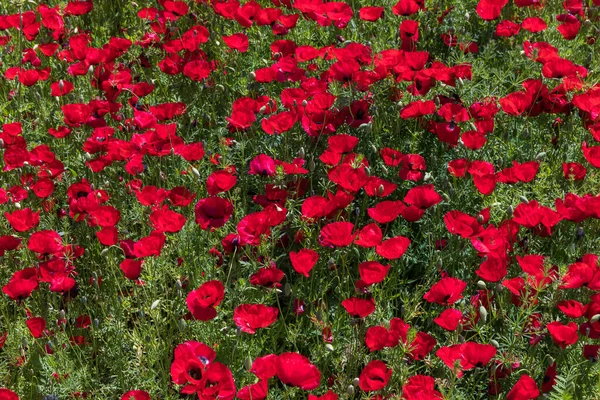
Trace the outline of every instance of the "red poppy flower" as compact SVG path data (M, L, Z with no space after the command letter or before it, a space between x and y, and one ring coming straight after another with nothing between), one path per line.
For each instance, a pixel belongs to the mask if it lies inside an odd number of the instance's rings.
M243 53L248 50L249 44L248 38L245 34L241 33L237 33L229 36L222 36L223 40L228 47L232 49Z
M24 209L16 210L11 213L5 212L4 214L9 223L14 230L18 232L24 232L36 227L40 221L39 212L34 212L29 208Z
M402 236L398 236L391 238L384 241L380 244L376 246L376 253L381 256L389 260L397 259L401 257L406 251L411 243L410 239Z
M373 298L364 299L356 298L349 298L341 302L342 305L351 316L363 318L371 314L375 309L375 302Z
M61 252L63 249L62 239L60 235L56 232L51 230L43 230L35 232L31 235L28 241L28 248L32 251L41 254L47 255Z
M370 285L381 282L385 279L390 268L389 264L385 266L378 262L374 261L362 262L358 267L361 279L366 285Z
M280 282L285 276L284 272L274 266L270 266L272 267L261 268L255 273L250 277L250 284L254 285L266 287L276 287L278 288L282 286Z
M200 227L200 228L205 230L210 229L215 229L224 226L231 216L233 212L233 205L228 200L218 197L210 197L208 198L200 199L195 207L195 221Z
M30 331L30 332L34 338L41 338L44 334L44 332L46 328L46 321L44 318L40 317L32 317L34 318L29 318L26 320L26 324Z
M367 225L360 230L357 238L354 243L359 246L368 248L378 246L382 241L382 231L376 223L372 223Z
M251 334L255 334L257 329L268 327L276 321L279 313L278 309L274 307L269 307L262 304L243 304L235 308L233 318L235 323L242 331Z
M292 266L296 272L305 276L305 277L309 277L310 272L319 259L318 253L311 249L302 249L298 252L291 251L289 255Z
M315 365L311 364L308 358L300 354L292 352L280 354L277 358L277 376L284 384L301 388L303 390L311 390L315 389L320 385L321 373Z
M408 379L402 389L402 398L408 400L432 400L443 399L442 394L438 391L435 390L435 382L434 377L422 375L414 375Z
M569 322L566 326L561 323L556 321L551 323L547 324L547 328L554 342L560 347L564 349L568 346L572 345L576 343L578 339L578 333L577 335L578 328L577 324L573 322Z
M527 375L523 374L516 383L507 395L506 400L532 400L538 398L540 392L537 384L534 379Z
M392 375L392 369L387 367L385 363L379 360L372 360L361 372L359 378L359 387L366 392L380 390L386 386Z
M122 395L121 400L151 400L150 396L146 391L140 390L130 390Z
M433 285L427 293L422 297L429 302L444 305L450 305L462 298L462 293L466 287L467 283L456 278L450 277L445 277Z
M323 227L320 232L319 242L322 246L329 247L345 247L350 245L354 240L357 234L353 232L354 224L347 222L334 222Z
M372 6L365 6L367 7L362 7L359 11L359 17L360 19L365 21L374 22L381 18L383 15L384 11L384 7Z
M206 321L210 320L216 317L216 312L215 307L219 305L224 298L224 285L218 280L213 280L204 283L197 289L190 292L186 298L186 302L188 309L197 320Z

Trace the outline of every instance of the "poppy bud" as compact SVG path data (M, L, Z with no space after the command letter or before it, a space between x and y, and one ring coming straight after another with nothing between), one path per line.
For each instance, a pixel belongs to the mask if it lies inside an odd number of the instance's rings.
M248 357L247 357L244 362L244 368L248 371L250 371L252 367L253 362L252 358Z
M93 322L94 328L97 329L98 329L99 325L99 319L97 318L95 318Z
M200 177L200 174L198 170L194 167L191 168L193 174L197 176L198 177Z
M497 283L495 287L496 291L499 292L503 290L503 287L501 283Z
M370 123L364 123L359 126L359 129L364 129L367 133L371 131L372 125L372 123L368 122Z
M381 168L384 174L388 174L389 171L388 171L387 167L383 166L381 166Z
M49 350L53 350L53 343L49 340L48 342L47 340L46 346L47 346Z
M250 71L250 75L249 73L251 79L254 80L256 79L256 75L254 71L252 71L251 73Z
M524 196L524 195L520 195L522 196L519 196L519 198L522 202L527 203L529 202L527 198L527 197Z
M476 219L479 224L483 224L485 220L485 217L483 215L479 214L478 214Z
M65 319L65 311L63 310L62 309L59 313L59 320L61 320Z
M585 232L583 228L584 227L578 227L576 233L576 238L579 239L583 238L585 236Z
M493 338L490 342L490 344L497 348L501 347L500 346L498 342L495 340Z
M465 338L461 335L458 336L458 340L460 343L464 343L466 342Z
M328 351L332 352L334 351L334 347L329 343L328 342L325 346L325 347Z
M360 383L360 382L359 378L354 378L352 382L352 384L354 387L358 387Z
M433 180L433 179L432 175L428 172L424 174L424 180L425 182L429 182Z
M105 248L101 251L100 255L103 256L105 256L109 251L111 249L107 248Z
M353 396L355 392L355 389L353 385L349 385L347 389L347 393L349 396Z
M298 152L298 157L303 159L305 156L305 151L304 147L301 147Z
M0 149L3 149L4 147L4 140L0 139Z
M594 323L599 321L597 320L600 320L600 314L595 314L595 316L594 314L590 320L590 323Z
M382 196L385 190L384 186L381 184L380 186L379 184L378 190L378 192L377 190L379 196Z
M443 266L443 262L441 258L436 261L436 268L441 269Z
M91 157L90 153L86 152L84 152L84 158L89 161L89 159L90 161L92 157Z
M546 152L541 152L536 155L536 160L538 161L542 161L544 160L546 156Z
M459 323L456 330L456 333L460 335L462 333L463 329L463 325L460 323Z
M85 305L87 304L87 297L85 296L81 296L80 299L81 303Z
M488 313L486 309L482 304L479 308L479 311L481 318L482 323L485 323L487 320Z
M308 164L308 168L311 172L314 171L315 167L315 163L313 159L312 159L310 160L309 160Z
M20 202L16 202L15 205L15 206L17 209L21 209L21 205Z
M284 286L284 295L286 296L290 296L292 291L291 285L287 282L286 283Z
M308 103L307 100L303 100L302 102L302 106L305 107L306 107Z
M89 74L93 74L94 70L94 66L92 65L90 65L89 69L88 67L88 72Z
M182 288L182 283L180 279L177 279L176 283L176 287L179 292Z
M442 197L443 197L445 201L450 202L450 196L448 194L444 193L443 192Z
M506 212L509 217L512 216L514 209L512 205L507 208Z
M487 289L486 284L484 281L480 280L477 283L477 287L482 290L483 290Z
M187 322L185 320L181 319L178 322L178 326L180 330L181 331L185 331L187 327Z
M321 322L323 321L323 317L322 312L321 310L317 310L316 314L315 315L315 316L317 320L317 321Z
M153 310L157 308L160 302L160 299L158 299L154 301L151 306L150 309Z

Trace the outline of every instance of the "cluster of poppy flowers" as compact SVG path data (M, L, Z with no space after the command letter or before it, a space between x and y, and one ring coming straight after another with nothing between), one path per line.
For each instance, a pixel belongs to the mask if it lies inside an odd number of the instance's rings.
M186 229L215 239L207 253L218 269L229 260L255 258L261 265L247 279L260 293L275 294L292 276L299 286L309 282L327 258L355 249L354 293L336 292L347 318L366 324L361 338L370 355L352 386L379 400L398 392L407 400L445 398L434 377L420 372L404 379L401 387L389 387L395 365L384 361L386 349L401 348L406 361L422 364L436 358L457 380L476 368L489 374L488 392L514 400L533 399L553 389L558 365L552 362L543 376L511 375L521 368L521 359L507 362L498 345L467 340L440 343L435 329L467 335L497 307L500 287L508 291L513 307L539 304L539 294L550 288L561 291L558 321L536 311L521 327L533 347L546 340L564 351L580 342L585 359L599 358L600 294L600 268L597 254L584 254L562 272L549 256L529 251L522 235L551 240L557 226L600 218L600 195L567 192L550 207L534 199L522 199L503 220L492 223L490 206L473 215L459 209L435 212L452 201L433 181L429 171L440 161L386 146L364 155L379 109L373 90L389 83L389 100L399 103L393 119L409 122L433 138L452 156L441 170L455 179L470 175L479 194L491 197L498 184L527 185L535 181L545 155L497 170L492 161L454 157L460 149L472 154L485 147L500 117L517 119L551 116L554 147L564 120L577 113L590 137L577 144L581 159L563 161L561 179L570 185L587 178L587 167L600 168L600 146L588 145L588 141L600 142L600 87L589 87L587 68L560 56L557 46L523 37L523 54L540 76L523 81L520 89L500 97L485 97L467 104L447 91L474 79L471 63L447 64L424 48L418 16L428 11L423 0L399 0L390 10L398 24L398 46L375 52L369 43L340 41L321 47L284 38L301 23L315 24L321 29L352 29L356 11L362 24L379 24L390 19L384 6L369 5L355 10L346 2L315 0L271 0L272 8L254 2L157 0L156 6L135 10L147 30L136 39L113 37L98 48L92 32L67 28L95 10L93 0L80 0L53 7L42 4L29 11L0 16L0 45L10 53L20 50L18 66L2 65L4 77L24 92L40 89L59 99L62 122L47 129L49 144L33 144L20 121L5 122L0 132L4 172L18 183L0 190L6 234L0 235L0 255L12 259L10 275L2 285L3 294L25 310L25 324L34 339L50 338L70 323L78 333L68 337L72 346L87 346L94 315L80 315L49 321L27 303L35 291L50 291L68 303L84 284L100 288L104 271L95 272L86 283L82 259L95 239L101 248L119 247L121 277L134 287L144 285L144 268ZM276 381L309 392L308 399L337 400L332 381L325 392L319 367L299 351L266 354L255 357L246 368L256 382L240 388L229 365L221 362L216 348L191 338L171 349L170 379L180 393L204 399L265 399ZM463 242L481 261L459 278L439 268L420 299L435 315L430 332L417 329L399 317L374 322L376 292L415 244L408 233L398 234L396 226L411 226L425 218L447 229L434 245L442 252L451 240ZM207 46L220 38L232 54L265 50L268 66L248 71L251 80L271 94L238 96L220 122L229 136L220 139L219 153L177 129L191 106L179 100L156 103L155 80L143 81L137 67L149 73L215 88L215 77L225 67ZM212 278L187 291L185 319L207 325L220 315L231 281ZM517 37L549 30L553 23L538 17L499 21L509 0L480 0L474 10L480 19L495 24L495 37ZM235 305L228 311L239 335L254 335L289 317L277 304L229 300ZM245 165L233 163L236 141L272 139L298 132L317 153L308 157L303 147L294 158L287 152L256 152ZM148 164L175 158L186 166L184 173L202 177L199 191L184 184L163 188L147 182ZM581 0L565 0L555 27L565 41L577 39L584 19L594 17ZM77 144L85 159L85 174L99 176L117 170L123 183L110 181L100 189L83 176L74 181L64 178L79 163L57 157L56 146ZM122 221L123 206L116 200L119 189L148 211L147 234L135 236ZM191 10L199 6L238 32L217 38ZM65 233L42 217L52 214L95 232L91 238ZM247 36L253 26L275 37L266 50ZM545 7L539 0L513 0L517 9L528 15ZM259 187L245 210L239 197L240 181ZM95 97L76 102L77 84L87 78ZM458 38L449 33L436 39L449 49L458 45ZM149 400L145 390L130 390L121 399ZM478 54L479 43L460 42L461 52ZM321 320L324 342L331 343L336 332ZM305 302L294 299L294 318L306 314ZM19 400L15 392L2 387L0 399ZM352 88L352 98L342 97L333 87ZM145 52L161 54L155 69ZM0 350L10 338L8 331L0 332ZM135 50L137 66L122 61ZM453 7L437 12L440 25ZM273 246L269 258L261 253L262 246ZM330 259L329 270L338 272L336 259ZM12 36L25 36L24 49ZM314 192L318 183L325 184L321 195ZM49 357L55 350L47 344L43 350ZM581 297L569 294L586 286ZM14 90L6 101L16 101Z

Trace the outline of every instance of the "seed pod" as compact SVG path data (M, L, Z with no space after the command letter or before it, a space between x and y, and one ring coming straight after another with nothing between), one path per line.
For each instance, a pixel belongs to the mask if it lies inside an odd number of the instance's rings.
M483 290L487 289L486 284L484 281L480 280L477 283L477 287L482 290Z

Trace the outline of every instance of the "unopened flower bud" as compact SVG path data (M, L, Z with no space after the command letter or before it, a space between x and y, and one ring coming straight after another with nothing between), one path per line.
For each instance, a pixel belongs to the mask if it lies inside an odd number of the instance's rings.
M355 390L354 386L353 385L349 385L347 389L347 394L350 396L354 396Z
M600 319L600 314L595 314L595 316L594 314L590 320L590 323L594 323L599 321Z
M180 330L181 331L185 331L187 327L187 323L184 319L180 319L178 322L178 326Z
M487 289L486 284L484 281L480 280L477 283L477 287L482 290L483 290Z
M247 357L244 362L244 368L248 371L250 371L252 367L253 362L252 358L248 357Z
M482 323L485 323L487 320L488 313L486 309L482 304L479 308L479 311Z
M286 296L290 296L292 291L291 284L290 286L289 282L284 285L284 295Z

